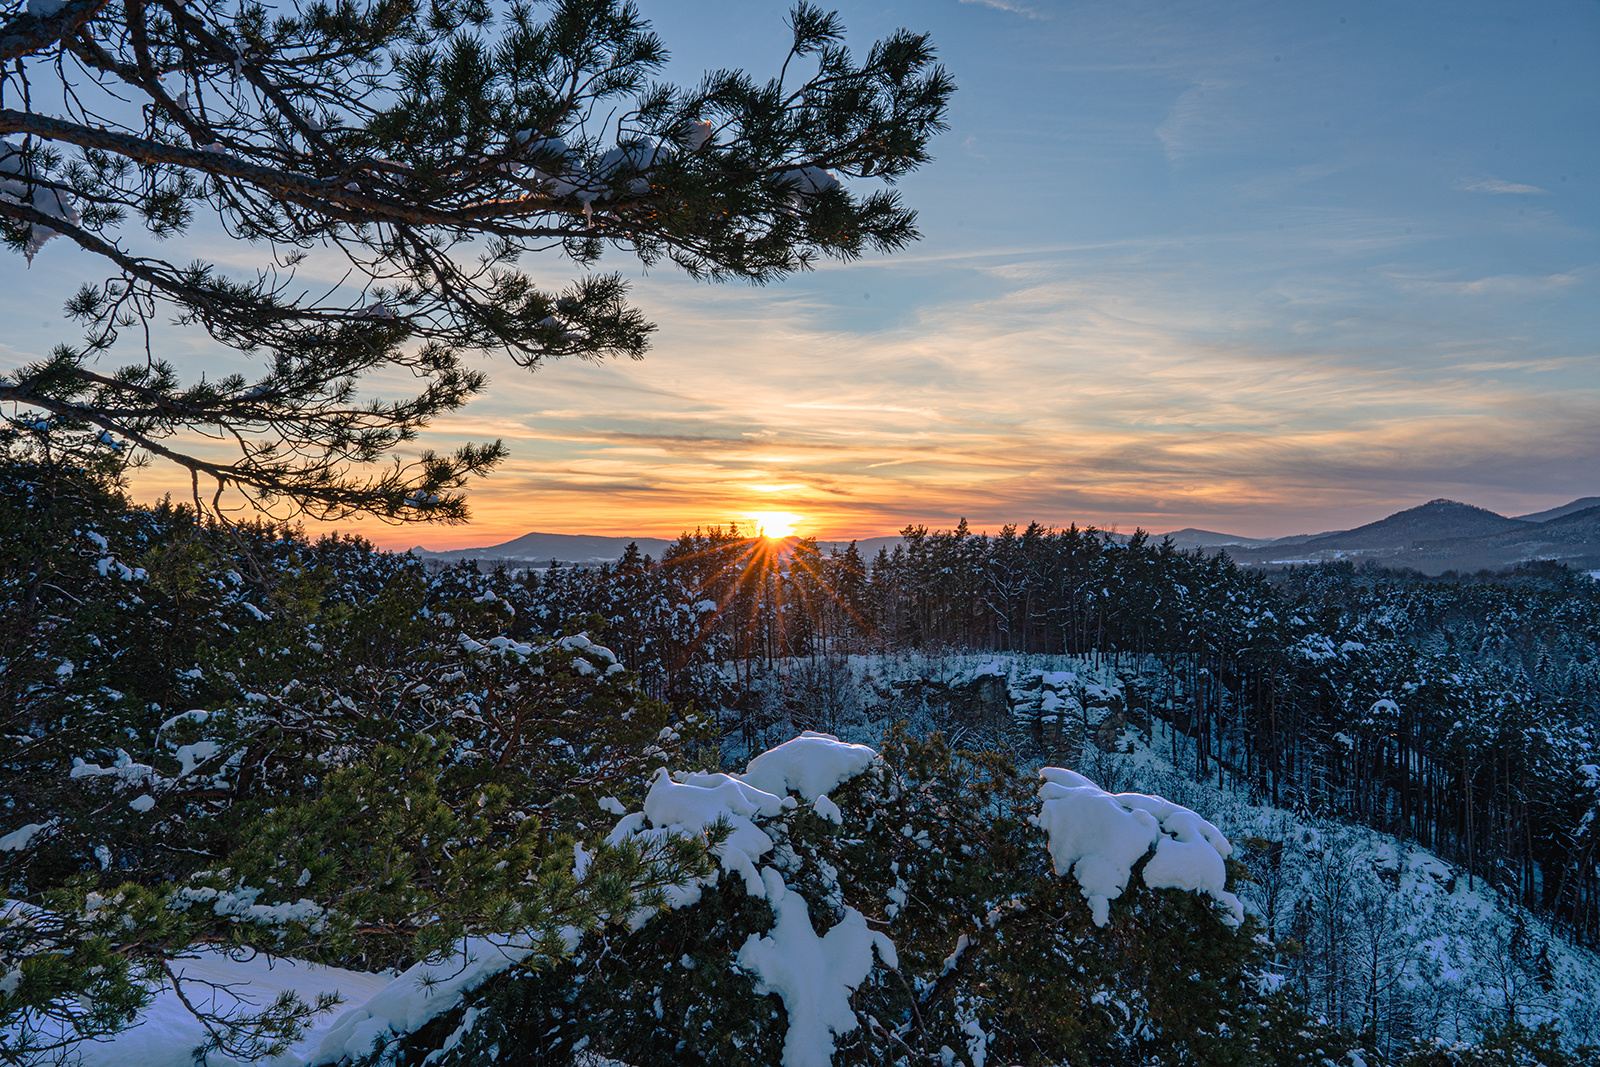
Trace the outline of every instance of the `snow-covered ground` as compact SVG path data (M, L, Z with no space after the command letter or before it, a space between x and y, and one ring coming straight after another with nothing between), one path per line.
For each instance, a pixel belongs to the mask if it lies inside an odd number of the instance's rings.
M1096 755L1097 766L1121 765L1121 787L1155 792L1206 813L1240 849L1254 879L1239 888L1247 910L1271 925L1278 941L1316 958L1319 972L1344 972L1341 982L1304 980L1299 983L1316 1009L1354 1025L1369 1011L1405 1017L1407 1029L1453 1040L1471 1038L1485 1022L1516 1017L1529 1026L1552 1021L1573 1041L1600 1040L1600 955L1568 941L1545 920L1466 871L1409 842L1367 828L1255 803L1212 782L1196 782L1151 748L1135 742L1127 753ZM1283 972L1298 970L1285 955Z
M183 993L199 1010L227 1015L259 1011L269 1006L285 990L309 1004L325 993L337 993L347 1005L364 1003L390 986L396 976L351 971L284 959L269 962L265 957L236 960L215 952L199 952L194 958L178 961L173 967L183 981ZM193 1067L192 1051L208 1039L204 1026L169 987L158 993L139 1024L104 1042L83 1044L76 1051L84 1067ZM322 1017L285 1055L254 1062L265 1067L302 1067L320 1047L342 1012L338 1007ZM235 1067L236 1059L213 1052L206 1061L208 1067Z

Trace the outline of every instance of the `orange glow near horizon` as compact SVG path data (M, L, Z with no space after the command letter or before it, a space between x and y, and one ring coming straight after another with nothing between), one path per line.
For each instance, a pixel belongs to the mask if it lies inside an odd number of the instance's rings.
M794 535L796 524L804 521L802 516L793 513L772 511L751 511L744 516L755 523L760 534L770 539L779 539Z

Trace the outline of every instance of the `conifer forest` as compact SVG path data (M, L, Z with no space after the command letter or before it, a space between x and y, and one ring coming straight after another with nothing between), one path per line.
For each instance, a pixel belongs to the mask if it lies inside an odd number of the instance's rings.
M0 498L5 714L5 1056L27 1064L86 1047L111 1053L167 1010L186 1016L204 1062L538 1063L1581 1063L1595 1034L1594 743L1596 586L1554 564L1442 578L1336 564L1262 573L1150 540L1091 529L907 530L902 545L875 557L715 528L685 534L657 560L633 551L601 566L431 565L353 539L198 521L191 506L139 507L84 471L10 462ZM225 1004L226 977L268 959L342 976L341 992ZM1110 813L1150 818L1149 839L1096 829ZM352 976L374 975L382 991L350 1008Z

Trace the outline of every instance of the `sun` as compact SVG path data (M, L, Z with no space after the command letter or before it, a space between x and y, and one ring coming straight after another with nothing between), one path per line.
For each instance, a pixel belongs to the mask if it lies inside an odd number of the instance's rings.
M779 539L791 536L795 533L795 525L803 520L803 516L791 513L772 511L751 511L744 516L755 523L759 533L769 539Z

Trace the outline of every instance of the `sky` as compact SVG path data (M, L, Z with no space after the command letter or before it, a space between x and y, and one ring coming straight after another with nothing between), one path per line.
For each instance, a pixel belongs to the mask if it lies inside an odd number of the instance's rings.
M907 251L821 268L765 287L700 283L611 254L599 266L631 277L635 302L660 328L644 362L552 364L534 373L492 363L489 393L433 426L427 447L503 437L512 458L470 491L475 520L461 528L341 524L391 548L488 546L531 531L662 536L767 511L795 516L796 530L828 540L893 533L905 525L1090 524L1160 532L1192 526L1255 537L1349 528L1440 496L1520 515L1600 492L1600 4L1589 2L1033 2L982 0L858 3L837 4L857 50L899 27L930 32L959 88L932 163L899 184L925 236ZM754 0L639 0L674 56L665 76L689 83L716 66L772 74L786 47L785 4ZM93 267L56 241L25 272L17 256L0 262L0 364L38 355L71 336L54 310L61 278ZM143 500L185 484L171 469L149 468L134 483ZM217 357L195 338L173 338L181 366L201 369ZM537 280L558 287L574 275L568 262L527 262ZM205 249L247 267L252 251Z

